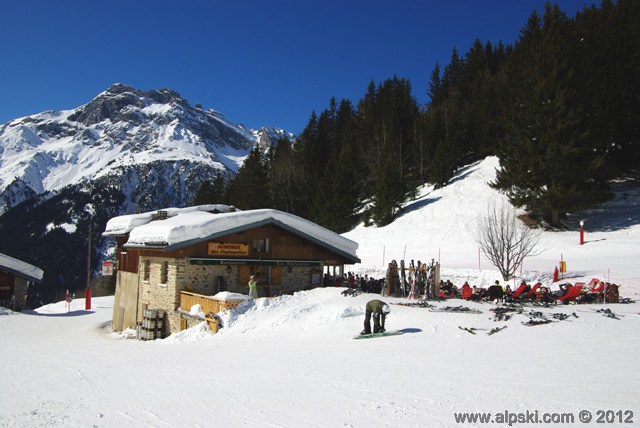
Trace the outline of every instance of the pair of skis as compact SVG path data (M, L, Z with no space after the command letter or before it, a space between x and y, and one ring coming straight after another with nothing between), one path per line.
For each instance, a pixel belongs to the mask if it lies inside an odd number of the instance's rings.
M452 307L450 306L440 308L430 309L431 312L440 312L461 313L476 314L480 314L483 313L479 310L473 309L463 306Z
M489 330L487 329L478 328L470 327L465 327L459 326L459 329L466 331L471 334L476 335L476 332L482 330ZM487 335L492 335L501 331L508 327L507 325L504 326L491 329L487 332Z

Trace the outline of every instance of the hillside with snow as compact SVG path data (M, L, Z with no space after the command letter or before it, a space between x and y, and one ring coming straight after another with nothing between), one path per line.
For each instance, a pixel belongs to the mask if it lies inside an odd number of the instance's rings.
M0 308L0 391L0 426L90 426L101 427L186 426L315 427L602 426L598 418L612 426L639 426L640 422L640 369L635 362L639 351L640 303L592 305L525 306L499 321L492 302L475 303L456 300L429 303L438 308L462 305L480 313L442 313L423 308L396 305L411 300L372 294L344 297L341 288L321 288L271 299L259 298L220 315L225 327L213 336L204 322L160 341L133 340L131 331L118 335L110 330L113 298L95 298L89 311L83 299L47 305L31 312L15 313ZM489 158L460 170L448 186L436 190L426 186L415 201L408 201L401 218L385 228L359 227L344 236L357 241L362 264L349 267L354 271L377 276L384 273L383 262L404 257L424 260L440 258L443 277L459 285L464 279L475 285L485 285L499 277L496 269L480 258L470 235L477 217L489 201L503 198L486 185L493 177L497 159ZM618 283L622 297L640 300L640 242L637 204L640 199L637 185L620 183L618 196L608 204L569 221L566 232L543 232L544 253L525 261L520 277L556 288L550 277L561 256L568 262L565 281L574 282L593 277ZM353 341L362 327L365 303L378 297L393 305L385 327L402 332L397 336ZM584 246L579 245L577 230L570 226L582 218L587 229ZM526 326L529 319L549 319L548 325ZM483 423L459 419L480 416L489 418ZM507 328L493 335L486 334L496 326ZM614 312L615 318L604 316L603 308ZM458 327L475 327L474 335Z
M428 186L423 187L415 200L407 202L400 217L388 226L380 228L360 226L344 235L360 244L359 256L363 265L352 267L355 272L374 272L379 276L384 276L386 264L393 260L440 261L443 276L461 283L467 279L478 285L487 286L499 278L497 271L480 252L474 238L474 233L479 217L485 215L490 204L508 203L506 196L491 188L489 184L493 180L500 161L495 156L459 169L448 185L438 189ZM520 278L533 282L548 282L560 260L565 260L571 281L589 281L592 277L607 278L612 282L623 285L633 294L640 292L640 228L640 182L614 183L615 197L601 207L571 216L565 221L566 231L545 231L538 247L539 254L524 260L521 273L513 282L519 283ZM584 220L585 244L579 246L579 223Z

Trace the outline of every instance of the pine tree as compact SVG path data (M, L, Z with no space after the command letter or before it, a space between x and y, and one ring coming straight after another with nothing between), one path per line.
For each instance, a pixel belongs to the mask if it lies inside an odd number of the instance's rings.
M303 167L296 157L292 143L287 139L282 139L270 148L267 158L267 169L269 177L269 192L272 206L277 209L298 215L307 216L306 199L303 194Z
M417 132L416 127L419 116L419 109L416 101L411 94L411 84L406 80L395 77L384 82L376 88L370 83L367 93L358 105L358 136L370 173L367 181L368 191L373 205L372 209L373 219L379 226L391 222L400 205L414 192L418 182L419 162L416 153Z
M224 178L220 172L217 172L213 184L208 180L204 181L199 188L194 198L193 205L219 204L224 202L224 192L225 182Z
M193 205L201 205L210 204L214 203L214 191L213 184L209 180L205 180L200 186L197 191L193 201Z
M640 2L625 0L614 2L608 0L602 2L602 8L593 7L584 10L576 16L572 38L575 42L575 50L578 57L576 66L579 71L576 76L576 82L580 103L584 105L589 133L598 152L606 155L609 176L616 177L637 169L640 158L640 123L637 119L640 115L640 81L637 77L640 69Z
M538 21L536 13L532 15L516 47L516 56L510 81L513 108L506 122L508 136L501 155L501 168L498 172L495 187L504 190L516 206L525 206L531 212L540 213L557 226L564 213L578 210L602 201L608 196L608 188L602 177L603 157L593 150L586 132L584 116L573 85L576 70L572 66L572 44L568 43L567 36L570 32L571 23L558 7L547 4L542 23Z
M272 208L272 202L270 197L268 176L266 166L260 149L256 146L247 157L236 175L229 183L225 192L225 199L231 204L242 210L268 208Z
M350 101L342 100L335 110L332 134L334 140L330 143L331 150L325 172L317 183L317 189L314 195L312 214L311 218L318 223L332 230L339 232L345 232L357 224L359 218L358 213L362 192L362 178L361 169L362 165L355 140L355 113Z

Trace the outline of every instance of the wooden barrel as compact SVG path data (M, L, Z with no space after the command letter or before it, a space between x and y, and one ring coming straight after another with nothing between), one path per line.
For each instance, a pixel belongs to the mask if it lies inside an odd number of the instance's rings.
M138 337L141 340L152 340L164 338L165 322L165 311L156 309L146 309L143 314L143 318Z

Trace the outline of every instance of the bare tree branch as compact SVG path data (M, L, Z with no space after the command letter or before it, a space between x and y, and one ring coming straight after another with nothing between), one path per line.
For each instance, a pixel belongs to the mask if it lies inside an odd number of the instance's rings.
M505 281L512 278L523 261L525 257L540 254L536 250L542 235L540 230L530 228L517 218L515 209L504 202L502 205L490 204L484 217L479 217L475 237L475 241L489 261L498 269Z

